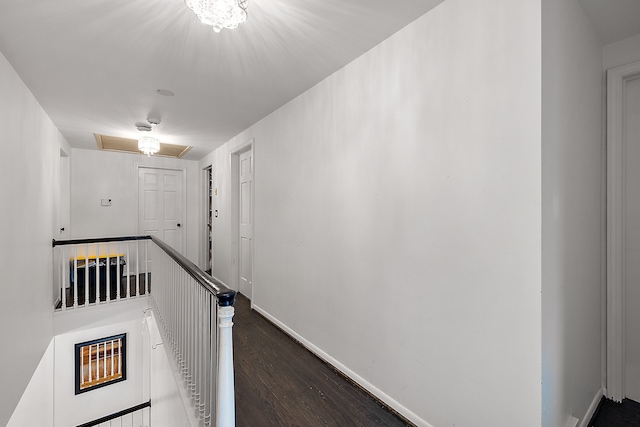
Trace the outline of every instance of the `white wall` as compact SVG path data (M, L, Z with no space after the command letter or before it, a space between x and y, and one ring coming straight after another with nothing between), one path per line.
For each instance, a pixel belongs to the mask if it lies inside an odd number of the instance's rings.
M543 0L543 32L542 165L543 297L542 301L543 349L543 427L564 427L572 415L584 423L590 407L601 395L601 305L604 226L603 202L602 83L602 48L593 27L576 0Z
M50 427L54 427L53 414L54 390L54 340L52 340L47 348L26 389L6 427L22 427L27 426Z
M52 287L51 283L52 261L51 239L56 235L58 210L56 201L60 190L60 148L68 150L68 145L36 100L20 79L2 54L0 54L0 139L3 151L0 157L0 169L3 183L0 187L0 199L2 203L0 213L2 244L0 259L1 280L4 304L0 313L0 334L2 341L0 352L0 366L5 367L0 388L0 425L5 425L9 419L52 338Z
M62 427L79 425L144 402L149 398L143 395L143 359L142 312L138 312L136 319L94 328L81 330L55 336L54 422L54 426ZM74 354L75 344L116 335L121 333L127 333L126 341L127 365L126 369L127 379L121 382L76 395L75 390Z
M214 224L215 275L228 283L233 265L227 250L231 246L229 153L237 146L255 137L255 253L254 304L419 425L468 427L541 426L541 138L540 1L499 1L449 0L241 134L200 162L201 168L212 162L220 216Z
M186 222L182 229L186 231L186 255L192 262L199 264L199 223L201 199L198 184L200 178L197 162L187 160L104 151L77 149L72 150L71 175L71 238L81 238L138 235L137 174L136 165L153 167L185 170L187 196ZM100 199L112 199L112 205L108 207L101 206Z
M180 373L177 368L175 360L170 345L162 340L155 317L152 312L146 318L145 327L146 333L149 338L149 364L147 368L150 373L149 393L152 403L152 418L154 427L181 427L200 426L195 417L195 410L187 414L186 407L193 407L184 389Z
M628 64L633 62L640 61L640 35L638 35L628 39L605 46L603 50L603 65L605 70L622 65Z
M144 402L151 398L153 425L159 427L165 426L170 427L198 425L197 420L186 413L185 405L192 406L180 388L182 383L174 361L169 361L168 348L163 345L147 297L99 306L87 310L73 310L55 313L53 321L55 336L39 364L8 425L12 427L34 426L65 427L77 425ZM75 396L74 374L74 349L76 343L122 333L127 333L127 379L123 382ZM144 313L148 313L147 322L143 322Z

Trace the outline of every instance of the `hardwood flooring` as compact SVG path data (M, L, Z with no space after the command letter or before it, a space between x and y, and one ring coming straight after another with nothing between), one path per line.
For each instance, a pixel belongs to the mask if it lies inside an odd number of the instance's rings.
M610 400L603 398L600 403L596 412L587 427L636 427L640 426L640 403L634 401L629 399L624 399L622 403L616 403Z
M333 369L260 315L250 309L250 301L240 294L236 299L233 331L236 401L236 427L287 426L313 427L318 426L411 426Z

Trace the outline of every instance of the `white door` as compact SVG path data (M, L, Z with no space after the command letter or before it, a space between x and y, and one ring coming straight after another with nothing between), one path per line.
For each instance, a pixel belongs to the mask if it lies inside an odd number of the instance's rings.
M241 293L251 300L252 297L252 253L253 231L253 211L252 207L253 195L253 164L252 149L239 155L239 229L240 233L239 240L239 289Z
M626 397L640 402L640 78L627 82L626 89L624 134L624 189L623 215L624 221L624 273L625 299L625 379Z
M180 253L183 253L183 236L184 222L183 217L185 210L183 194L183 172L178 170L143 168L138 169L138 180L139 202L138 212L139 224L139 233L145 235L153 235L159 238Z

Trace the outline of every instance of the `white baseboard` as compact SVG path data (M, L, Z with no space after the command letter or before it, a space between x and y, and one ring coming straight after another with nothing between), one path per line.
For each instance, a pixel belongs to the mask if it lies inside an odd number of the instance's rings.
M296 340L300 342L302 345L321 359L332 366L337 370L360 386L385 404L414 424L419 427L433 427L433 426L377 388L347 367L313 344L258 306L252 303L252 308Z
M587 411L579 425L579 427L588 427L588 424L593 416L598 407L598 405L604 394L604 389L600 388L594 397Z

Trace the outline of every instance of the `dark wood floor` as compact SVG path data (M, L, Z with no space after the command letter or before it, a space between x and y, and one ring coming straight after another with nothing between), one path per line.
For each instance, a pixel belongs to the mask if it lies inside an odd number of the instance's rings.
M640 426L640 403L625 398L622 403L617 403L603 398L594 416L587 427L633 427Z
M250 301L239 294L236 300L233 332L236 399L236 427L284 426L302 426L306 427L323 426L411 426L373 399L260 315L250 309Z

